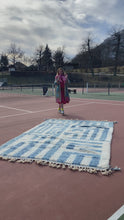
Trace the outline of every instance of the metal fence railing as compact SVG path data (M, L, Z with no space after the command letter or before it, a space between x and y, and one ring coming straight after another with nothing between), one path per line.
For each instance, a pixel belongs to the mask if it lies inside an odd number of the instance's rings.
M33 85L15 85L1 86L0 89L1 92L18 93L30 94L39 95L46 95L50 96L54 95L54 85L52 84L43 84L35 85L31 84Z
M119 100L124 101L124 85L120 83L115 84L111 83L105 83L93 84L87 82L82 84L76 83L74 84L70 83L69 86L69 92L71 97L80 98L91 98L108 99ZM2 86L1 85L0 90L1 95L3 92L6 93L26 94L33 95L49 96L53 96L55 95L55 91L54 84L49 83L46 83L42 84L37 84L17 85L12 85Z

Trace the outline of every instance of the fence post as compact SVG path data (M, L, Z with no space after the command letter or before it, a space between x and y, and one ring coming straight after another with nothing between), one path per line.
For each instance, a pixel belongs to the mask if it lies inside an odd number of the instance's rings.
M54 84L52 84L52 96L54 96Z
M86 93L88 93L88 81L86 84Z
M110 86L111 88L110 82L108 82L108 95L110 95Z
M32 85L32 93L34 90L34 85Z
M82 80L82 94L84 94L84 80Z

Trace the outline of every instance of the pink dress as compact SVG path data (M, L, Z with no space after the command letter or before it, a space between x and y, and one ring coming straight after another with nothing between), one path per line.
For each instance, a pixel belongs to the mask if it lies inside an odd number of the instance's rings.
M70 100L68 92L67 84L68 80L67 75L56 75L55 80L55 81L57 85L56 90L56 102L59 104L64 104L69 103Z

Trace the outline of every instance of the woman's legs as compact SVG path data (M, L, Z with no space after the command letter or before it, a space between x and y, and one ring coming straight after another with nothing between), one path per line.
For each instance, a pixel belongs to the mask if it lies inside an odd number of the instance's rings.
M59 104L59 109L63 109L63 104Z
M61 113L61 104L59 104L58 112Z
M61 105L61 114L64 114L63 102Z

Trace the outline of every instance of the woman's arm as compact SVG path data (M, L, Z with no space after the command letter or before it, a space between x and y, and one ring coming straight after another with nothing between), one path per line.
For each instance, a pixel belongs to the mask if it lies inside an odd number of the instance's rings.
M59 84L59 76L57 75L56 74L54 84L57 85L55 84Z

